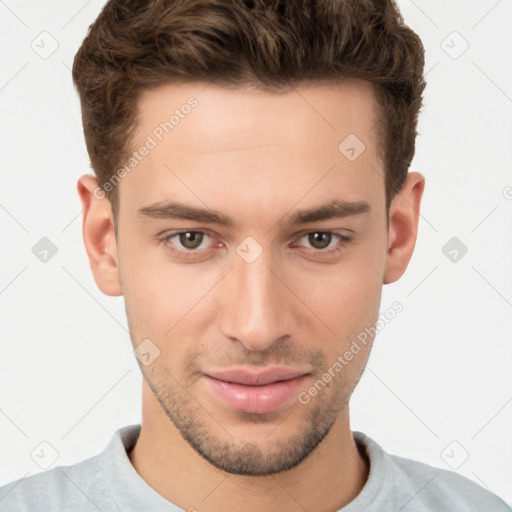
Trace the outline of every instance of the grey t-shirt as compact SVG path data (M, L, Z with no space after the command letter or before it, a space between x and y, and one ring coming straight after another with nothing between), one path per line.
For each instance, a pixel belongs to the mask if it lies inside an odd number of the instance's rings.
M103 452L91 458L70 466L60 466L10 483L0 488L0 512L99 512L127 511L134 512L179 512L183 510L165 499L146 483L131 464L127 453L134 445L140 433L140 425L131 425L117 430ZM339 512L398 512L453 511L504 512L512 509L498 497L466 478L453 472L433 467L420 462L388 454L376 442L360 432L353 432L356 442L367 454L370 461L369 478L359 495Z

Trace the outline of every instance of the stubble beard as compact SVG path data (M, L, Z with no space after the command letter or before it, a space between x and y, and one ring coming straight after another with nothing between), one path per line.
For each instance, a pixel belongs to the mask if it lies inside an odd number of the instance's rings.
M184 389L178 384L164 384L147 368L141 368L145 379L167 416L187 443L200 455L215 467L230 474L253 476L261 476L270 475L288 470L297 466L309 456L328 435L340 413L347 404L355 385L350 390L345 383L337 387L328 397L326 388L321 391L327 395L315 397L317 404L297 405L293 407L309 407L301 422L303 427L297 426L288 440L271 441L272 433L268 435L269 440L263 447L249 440L237 440L218 422ZM258 423L265 421L262 414L240 413L246 422ZM231 439L226 441L213 433L213 429L221 430L223 437ZM287 416L274 432L287 427Z

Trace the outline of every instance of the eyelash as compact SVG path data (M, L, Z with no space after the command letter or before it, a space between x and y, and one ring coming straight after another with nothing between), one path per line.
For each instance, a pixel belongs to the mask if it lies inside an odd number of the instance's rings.
M291 243L295 243L299 240L313 233L322 233L331 234L333 237L338 238L338 243L329 249L307 249L307 252L322 255L331 255L336 254L345 249L347 245L351 242L352 238L330 231L315 230L304 233ZM167 246L171 239L185 233L197 233L214 238L206 232L201 230L196 230L189 229L185 230L180 230L167 234L159 240ZM173 248L167 247L172 254L187 258L198 256L203 251L207 249L189 249L177 250Z

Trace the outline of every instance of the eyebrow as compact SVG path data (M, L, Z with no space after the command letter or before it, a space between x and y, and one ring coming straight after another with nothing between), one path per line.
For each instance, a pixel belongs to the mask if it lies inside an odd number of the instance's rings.
M233 219L216 210L197 208L177 202L171 202L161 203L161 202L138 208L137 215L143 219L170 219L187 220L199 222L216 224L228 227L233 227L234 223ZM351 201L335 199L325 204L296 212L289 220L287 224L296 225L338 218L344 218L370 212L371 208L367 202L363 201ZM283 223L282 219L279 223Z

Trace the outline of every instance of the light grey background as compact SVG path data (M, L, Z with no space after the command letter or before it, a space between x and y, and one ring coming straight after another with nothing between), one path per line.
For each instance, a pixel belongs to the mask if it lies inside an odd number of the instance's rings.
M511 0L449 1L403 0L399 4L409 25L422 36L427 55L428 84L413 169L427 176L416 252L403 279L383 289L382 312L398 299L404 310L379 333L367 369L352 400L352 427L374 437L387 451L445 468L451 467L512 503L512 376L512 169L512 30L512 4ZM70 77L71 60L104 1L34 1L0 0L0 142L0 246L0 485L49 467L77 462L101 451L117 427L140 422L141 376L131 348L122 298L104 297L93 282L81 236L81 207L76 191L77 177L90 171L81 128L79 105ZM45 236L57 247L57 253L44 264L31 250ZM455 246L442 249L455 236ZM461 242L469 249L462 257Z

